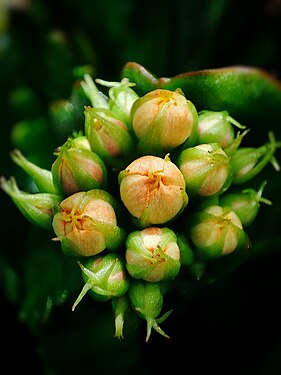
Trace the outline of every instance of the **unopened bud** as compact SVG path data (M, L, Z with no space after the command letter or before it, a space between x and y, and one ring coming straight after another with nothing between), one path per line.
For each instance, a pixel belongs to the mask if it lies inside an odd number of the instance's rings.
M240 125L236 120L231 117L227 111L214 111L204 110L199 112L198 117L198 137L197 142L198 144L211 143L219 143L223 149L230 145L235 139L235 134L233 125L241 129L245 128L245 126Z
M163 89L156 89L146 94L134 102L132 109L132 124L134 132L139 141L139 150L140 154L150 154L159 156L163 156L186 142L191 138L197 135L198 117L196 109L192 102L186 99L182 93Z
M73 305L72 310L74 311L76 307L88 291L93 299L99 301L106 301L110 299L124 295L129 290L130 281L126 272L124 261L122 256L110 253L105 255L97 255L88 259L84 264L78 262L79 265L82 271L82 277L85 283L85 284L79 295Z
M173 279L176 277L180 269L180 250L177 241L177 236L171 229L167 228L150 227L139 231L132 232L126 239L126 266L128 271L131 276L137 279L141 278L146 281L155 282Z
M197 195L205 197L211 196L215 194L220 194L226 190L230 185L232 181L232 174L230 162L230 159L218 143L212 143L210 144L201 144L194 147L187 148L181 152L176 162L185 179L187 193L193 196Z
M185 188L185 181L183 175L175 164L171 162L167 155L163 158L147 155L134 160L127 168L119 173L120 196L123 203L132 216L136 219L137 223L140 227L146 227L159 224L163 224L173 219L183 211L188 202L188 197Z
M95 153L91 150L90 145L86 137L81 135L77 135L73 137L69 137L67 141L62 146L58 148L56 153L57 157L53 164L51 169L55 186L64 196L68 196L79 191L85 191L96 188L104 188L107 181L107 171L103 160Z
M135 152L135 146L132 138L125 123L118 118L109 110L101 108L97 108L85 107L84 114L85 112L85 132L91 146L92 150L96 153L103 159L105 163L111 167L119 168L124 166L127 163L131 161Z
M110 252L117 250L124 240L125 235L124 230L117 225L117 219L115 207L116 203L114 199L108 192L98 189L93 189L86 192L77 192L63 200L60 204L55 207L55 212L53 220L53 228L57 237L53 239L60 241L64 253L77 256L91 256L99 253L107 248Z
M214 206L210 206L203 210L195 212L192 218L191 225L190 234L193 244L194 244L199 255L204 260L213 259L230 254L242 246L243 246L246 240L246 236L240 219L236 213L228 207Z

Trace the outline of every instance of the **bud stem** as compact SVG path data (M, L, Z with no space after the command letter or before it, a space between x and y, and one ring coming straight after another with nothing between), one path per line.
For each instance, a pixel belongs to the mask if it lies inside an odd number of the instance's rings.
M13 162L23 169L34 181L40 193L41 192L45 192L49 193L56 194L57 192L53 184L52 172L48 170L41 168L35 164L26 159L23 155L20 150L14 149L10 155Z
M94 82L89 74L85 74L84 77L84 81L80 82L83 89L86 96L87 96L91 103L93 107L98 108L104 108L108 109L109 107L107 98L104 94L99 91Z
M124 319L125 321L125 315L129 307L129 302L127 296L122 296L120 297L116 297L112 299L112 305L115 317L115 334L114 336L119 339L123 339L124 338L123 333Z

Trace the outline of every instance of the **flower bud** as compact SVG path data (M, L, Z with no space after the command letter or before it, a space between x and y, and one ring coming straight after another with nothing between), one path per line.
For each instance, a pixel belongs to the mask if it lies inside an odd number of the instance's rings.
M51 170L55 187L63 195L68 196L79 191L85 191L96 188L104 188L107 181L107 171L104 162L97 154L92 151L89 143L86 137L81 135L76 135L73 137L69 137L65 143L60 147L58 148L56 153L57 157L52 166Z
M280 171L280 167L274 156L276 149L280 146L280 142L276 142L273 132L269 132L269 141L262 146L256 148L254 147L241 147L237 149L235 153L231 157L231 163L233 171L233 184L241 184L247 182L258 174L266 167L270 161L276 171Z
M192 196L197 195L205 197L223 193L230 185L232 181L232 174L230 162L230 159L218 143L212 143L210 144L202 144L183 150L180 154L176 162L185 179L187 193Z
M167 228L150 227L139 231L135 231L129 234L126 240L126 251L125 255L126 259L126 266L127 270L131 276L137 279L141 278L146 281L155 282L173 279L176 277L180 269L180 250L177 241L177 236L171 229Z
M20 167L31 177L40 193L45 193L58 194L58 192L54 185L53 181L52 172L48 170L42 168L33 163L24 157L20 150L15 149L11 153L11 157L14 162Z
M204 260L209 260L230 254L242 246L243 246L246 240L246 235L243 229L241 221L237 214L228 207L214 206L210 206L203 210L195 212L191 220L190 235L193 243L197 249L198 255Z
M0 186L3 191L10 196L13 201L17 207L25 217L28 220L33 224L47 230L52 230L53 211L53 207L61 201L62 197L56 194L48 193L28 193L20 190L17 185L16 181L12 176L9 181L2 177L0 179Z
M109 110L101 108L97 108L85 107L85 132L93 151L99 155L104 161L107 164L111 167L119 168L131 161L135 152L135 145L126 125L120 120Z
M109 94L109 102L108 100L109 109L113 114L128 126L129 130L131 130L131 109L134 103L139 97L138 94L130 87L135 86L135 83L129 82L128 78L123 78L121 82L108 82L100 79L96 79L96 82L108 87L109 87L108 96Z
M198 144L211 143L219 143L223 149L228 146L234 141L235 135L233 125L234 125L241 129L246 127L241 125L229 115L227 111L214 111L204 110L199 112L198 117L198 137L197 142Z
M156 318L161 312L163 305L163 295L159 283L153 283L147 282L143 280L132 279L128 292L131 303L135 311L139 316L147 321L147 329L146 342L148 341L151 334L151 328L155 329L158 333L167 338L170 337L159 327L158 323L162 322L169 316L172 311L171 310L164 314L161 318Z
M91 256L99 253L106 248L110 251L117 250L125 238L125 231L117 225L117 218L116 214L117 204L112 196L107 192L100 189L93 189L86 192L78 192L68 197L61 202L54 208L53 228L57 237L53 239L60 241L63 253L78 256Z
M143 228L154 225L163 224L173 219L183 211L188 202L188 197L185 190L185 183L183 175L175 164L171 162L167 155L164 159L155 156L147 155L134 160L126 169L120 172L118 177L120 188L120 193L121 199L127 209L136 220L137 225Z
M243 227L249 226L256 218L260 208L260 203L264 203L270 205L273 203L267 199L262 197L263 190L267 181L264 181L257 192L255 189L248 188L250 189L245 189L240 192L230 193L223 194L220 198L220 205L226 207L230 207L239 217L242 223Z
M187 100L183 94L177 91L172 91L164 89L157 89L149 92L134 102L131 113L133 130L139 141L138 147L141 154L150 154L158 156L162 156L188 141L190 138L197 137L198 115L195 107L191 101Z
M78 263L82 271L82 277L85 283L84 286L72 307L72 311L74 311L76 307L88 291L92 298L97 301L106 301L115 297L119 297L123 295L128 291L130 283L125 267L123 258L119 255L110 253L105 255L97 255L90 258L86 261L84 265L80 262Z

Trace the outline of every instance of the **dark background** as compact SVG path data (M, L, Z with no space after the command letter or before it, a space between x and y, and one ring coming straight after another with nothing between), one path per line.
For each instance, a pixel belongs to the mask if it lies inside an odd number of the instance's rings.
M64 374L116 371L139 374L166 373L169 367L191 374L197 374L207 370L217 374L277 375L281 374L280 287L280 176L272 174L272 185L266 191L267 197L275 202L273 208L263 208L257 224L250 230L253 241L253 255L233 273L215 283L193 291L186 288L167 299L165 309L174 308L174 312L163 324L163 329L172 337L168 341L154 331L148 343L144 342L145 326L129 319L125 340L121 343L113 337L114 328L110 310L105 304L95 304L87 298L73 315L70 302L78 295L74 280L68 287L69 294L64 298L63 293L72 265L64 269L64 259L50 244L50 235L32 227L22 216L2 191L0 197L2 246L0 256L1 290L1 339L2 343L1 364L10 368L9 373L13 373L20 363L21 370L38 374ZM0 9L0 130L0 174L5 176L16 175L22 188L29 186L26 177L11 161L9 153L16 146L42 166L48 168L52 160L54 148L60 144L69 129L55 129L55 110L60 100L68 100L73 91L75 67L88 65L94 76L107 80L119 80L122 68L127 61L138 62L157 76L171 77L180 73L202 69L238 65L254 66L265 69L277 78L281 78L281 2L277 0L251 2L228 0L175 0L171 2L98 0L8 1ZM264 124L265 136L269 128L280 134L280 118L273 124ZM82 120L78 116L76 126L82 126ZM266 233L270 226L270 236Z

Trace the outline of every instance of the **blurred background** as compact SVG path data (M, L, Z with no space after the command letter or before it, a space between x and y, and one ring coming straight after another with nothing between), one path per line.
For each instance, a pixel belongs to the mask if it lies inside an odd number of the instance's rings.
M8 196L0 191L1 226L1 244L0 260L2 344L1 365L9 367L10 374L17 369L19 355L21 370L36 374L61 375L78 373L119 371L138 374L167 373L168 366L180 366L186 373L195 374L207 368L216 374L279 375L281 371L280 287L281 283L280 214L280 175L273 173L264 195L274 203L270 209L263 207L259 219L249 234L253 240L253 255L233 273L215 283L194 292L185 288L166 300L165 311L174 307L174 311L162 327L172 337L168 341L154 331L148 343L144 343L145 327L129 319L123 342L114 339L114 328L111 310L107 304L98 304L86 298L73 314L70 309L81 281L76 265L66 259L50 241L51 235L33 227L19 212ZM281 0L261 0L253 3L243 0L176 0L162 3L145 0L56 0L0 0L0 175L15 176L23 190L31 188L29 178L10 160L11 149L18 148L32 161L44 168L50 169L55 147L61 145L70 133L70 129L83 127L83 107L85 100L76 84L84 71L104 80L119 80L123 66L130 61L137 62L159 77L170 77L185 72L236 65L252 66L265 69L277 79L281 79ZM275 123L264 123L264 139L271 128L281 140L281 120L277 117ZM70 115L67 107L70 100L74 109Z

